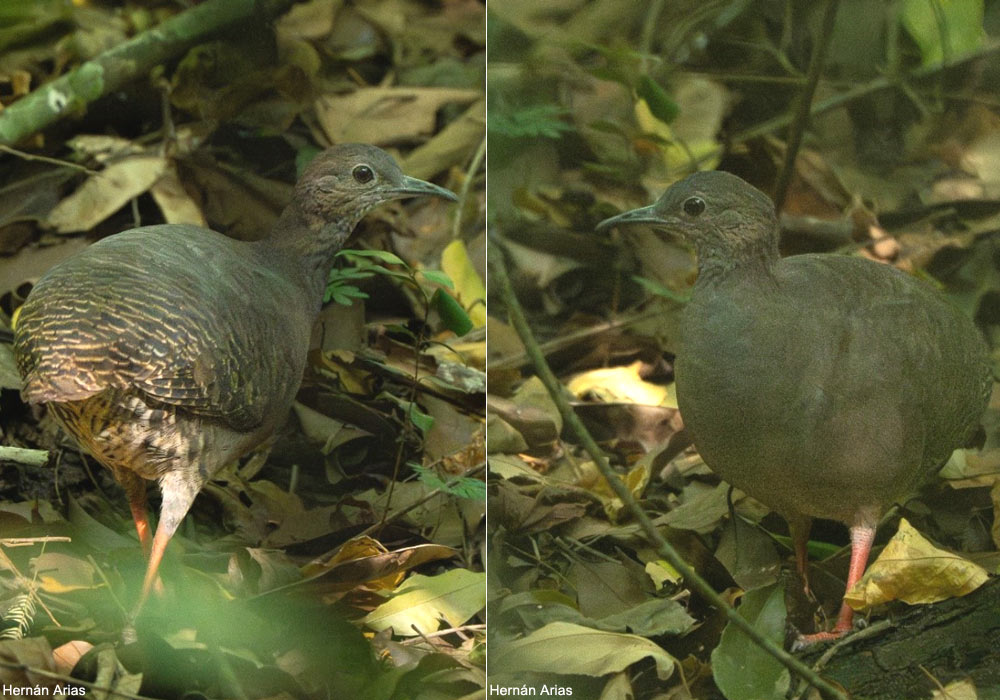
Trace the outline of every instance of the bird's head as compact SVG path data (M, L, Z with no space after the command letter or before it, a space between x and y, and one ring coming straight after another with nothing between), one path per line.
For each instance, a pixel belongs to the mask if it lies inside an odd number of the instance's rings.
M600 231L616 226L640 224L650 225L683 236L695 249L701 267L712 266L719 262L736 263L749 258L777 259L778 228L774 205L766 195L737 176L721 171L706 171L693 174L669 187L654 204L625 212L600 222L596 228Z
M352 229L365 214L380 204L395 199L417 196L435 196L457 201L456 195L450 191L426 181L404 175L400 167L390 155L378 147L364 144L340 144L322 151L306 167L296 186L295 197L306 214L326 222L336 222Z

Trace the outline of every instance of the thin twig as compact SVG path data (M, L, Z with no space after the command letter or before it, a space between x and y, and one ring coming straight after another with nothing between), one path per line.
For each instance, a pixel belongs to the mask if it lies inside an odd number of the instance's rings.
M0 152L4 152L19 158L23 160L43 162L83 172L89 175L96 175L100 173L80 164L36 154L32 154L0 143Z
M0 546L9 547L32 546L39 543L56 542L71 542L72 538L65 536L44 536L40 537L14 538L6 538L0 539Z
M649 4L643 23L638 49L641 55L645 57L649 57L651 53L653 38L656 28L658 20L664 8L664 0L652 0ZM643 72L648 72L650 66L644 65ZM644 57L644 64L648 63L648 59Z
M774 197L776 209L781 211L795 168L795 162L802 140L805 129L810 119L810 112L813 99L822 71L834 26L839 0L827 0L817 42L811 55L806 84L800 95L788 134L784 160L775 188Z
M861 97L894 86L896 78L889 76L880 76L868 82L849 89L813 104L810 110L810 116L814 117L840 107ZM963 63L987 56L1000 50L1000 41L988 41L979 49L957 56L953 60L919 68L909 73L908 78L912 79L926 77ZM729 147L734 144L741 144L764 135L770 134L788 126L793 117L787 112L773 118L755 125L735 134L730 141ZM720 146L698 159L703 162L721 154L725 146Z
M419 641L424 641L449 634L456 634L464 638L462 632L468 631L477 632L481 632L486 630L486 624L473 624L454 628L442 629L432 633L426 633L416 638L412 638L398 643L404 646L413 644Z
M459 200L455 210L452 228L452 240L457 240L460 235L462 219L462 214L465 209L465 203L468 197L475 174L478 172L486 153L486 140L484 136L466 171L466 177L458 194Z
M564 423L578 439L580 444L592 459L612 489L631 513L656 549L658 554L668 561L699 594L726 615L730 622L787 668L830 697L839 700L848 700L845 694L755 628L711 587L705 579L695 572L662 535L649 517L638 504L627 487L611 468L606 457L589 433L566 399L561 385L544 358L513 289L507 272L503 253L499 245L492 241L488 258L501 297L506 307L509 318L531 358L536 374L543 383L563 418Z

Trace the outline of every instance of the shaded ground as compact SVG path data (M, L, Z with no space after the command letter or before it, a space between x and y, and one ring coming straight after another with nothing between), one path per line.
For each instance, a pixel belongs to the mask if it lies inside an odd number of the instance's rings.
M616 237L593 234L597 221L651 202L671 183L696 169L719 168L735 173L772 195L785 165L788 133L820 32L831 34L826 60L782 208L782 253L823 252L863 255L926 278L976 321L993 349L994 375L1000 335L997 217L1000 209L996 100L996 7L973 2L929 19L915 3L899 3L883 13L862 3L841 2L833 29L820 29L822 4L708 3L618 3L597 1L559 5L518 2L491 5L489 19L490 167L489 220L498 233L513 283L553 369L576 400L576 409L660 530L715 589L731 599L743 592L743 610L779 642L836 614L846 572L846 529L835 523L816 523L810 544L813 589L823 608L807 603L787 567L789 541L783 520L737 491L731 515L726 491L686 441L673 389L673 354L678 342L678 317L695 275L694 258L681 243L639 228ZM692 593L647 543L634 521L561 421L507 320L505 307L491 284L489 331L490 617L491 681L507 686L562 684L581 697L720 697L784 697L788 672L737 634L722 635L726 619ZM994 398L975 446L957 453L942 474L880 528L877 552L896 531L900 513L939 548L895 562L897 575L924 580L913 568L920 561L954 561L995 574L998 566L997 403ZM988 670L990 651L956 655L920 681L923 694ZM877 621L906 607L897 602L869 611Z
M436 181L460 193L461 203L403 202L382 208L364 221L349 246L382 253L341 257L334 272L298 403L273 443L220 474L201 494L173 542L161 571L164 587L139 620L139 644L117 646L124 614L136 597L145 567L122 492L106 470L68 442L50 418L21 404L9 345L0 345L0 418L4 445L50 450L50 460L32 464L6 452L0 466L0 680L11 686L54 686L70 677L144 697L177 697L194 691L215 697L461 697L483 686L483 412L485 340L482 148L484 136L482 2L367 2L357 7L333 0L311 0L274 19L250 16L133 76L119 89L21 142L0 145L0 302L8 320L39 274L96 239L131 227L168 221L198 223L243 239L263 234L288 200L297 173L320 148L331 143L364 141L392 150L408 175ZM180 15L180 3L68 3L8 2L0 12L0 98L8 109L79 65Z

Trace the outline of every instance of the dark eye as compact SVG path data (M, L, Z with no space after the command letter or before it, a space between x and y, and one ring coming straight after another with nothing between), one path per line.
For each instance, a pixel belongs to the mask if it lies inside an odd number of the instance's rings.
M371 182L375 176L373 171L368 165L358 165L353 169L352 174L354 178L358 183L365 184Z
M683 211L688 215L694 217L698 216L704 212L706 205L703 199L697 196L693 196L686 199L682 204Z

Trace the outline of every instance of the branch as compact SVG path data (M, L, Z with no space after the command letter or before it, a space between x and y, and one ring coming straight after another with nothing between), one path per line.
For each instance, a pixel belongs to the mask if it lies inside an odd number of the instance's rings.
M269 19L288 9L296 0L209 0L175 16L94 58L32 92L0 112L0 144L13 145L69 115L82 113L88 104L119 89L126 84L147 73L157 65L184 52L209 36L253 16Z

